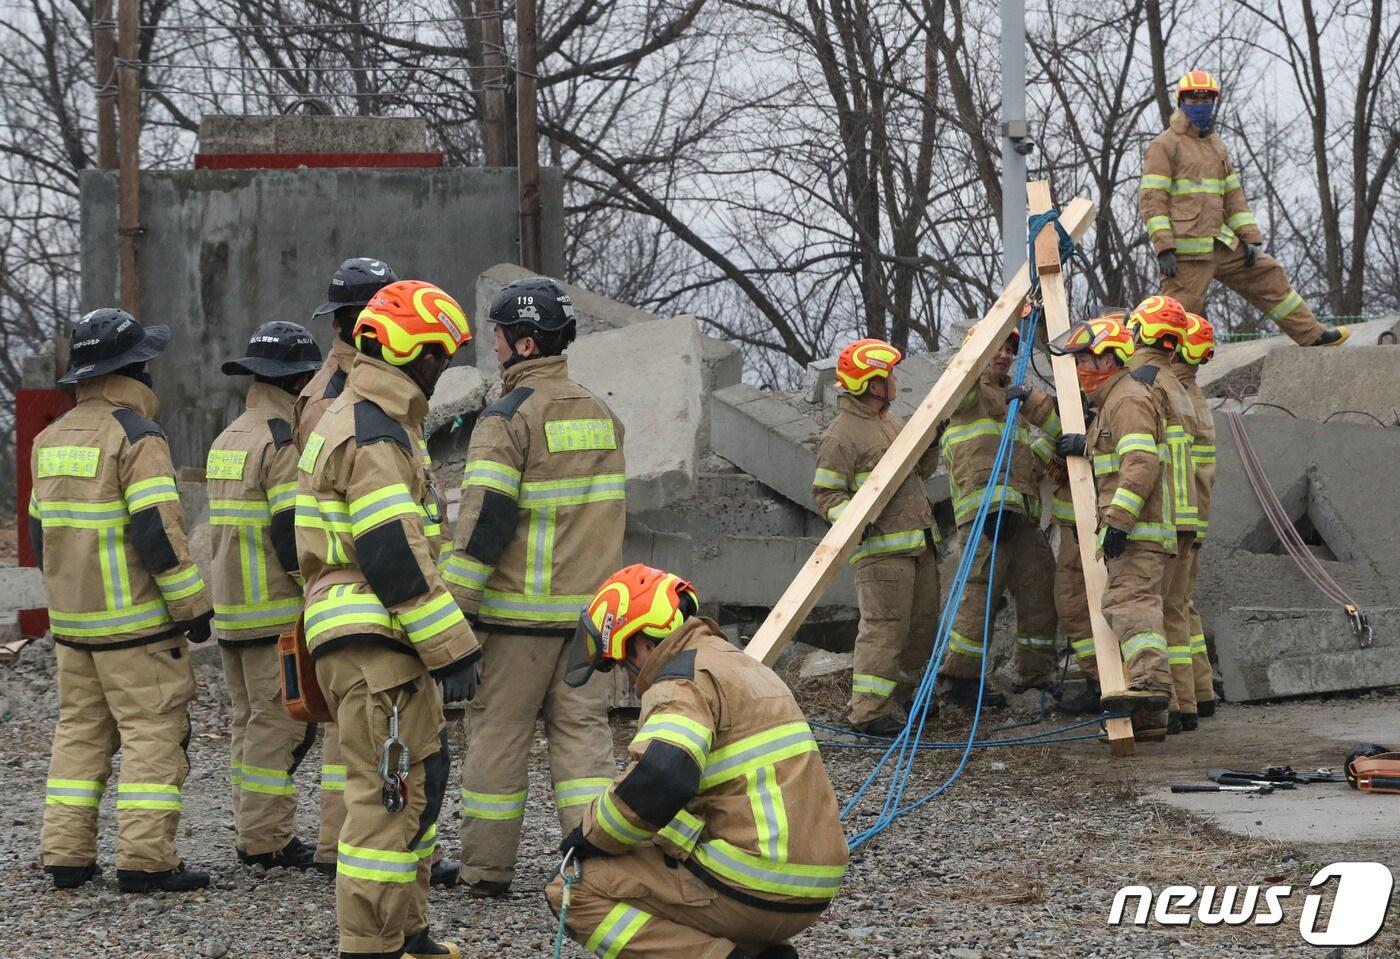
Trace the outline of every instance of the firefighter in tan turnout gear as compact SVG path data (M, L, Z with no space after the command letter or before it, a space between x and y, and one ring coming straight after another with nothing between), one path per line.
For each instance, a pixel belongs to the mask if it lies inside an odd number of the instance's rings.
M1175 368L1193 403L1197 426L1192 447L1192 458L1195 469L1197 520L1197 535L1192 544L1188 594L1193 593L1200 566L1200 551L1209 527L1210 502L1216 469L1215 433L1212 410L1197 382L1198 368L1214 357L1215 340L1213 327L1205 318L1193 313L1187 313L1187 326L1178 352L1184 364ZM1207 718L1215 715L1216 703L1212 670L1200 615L1193 598L1189 598L1188 608L1193 679L1198 718Z
M1151 389L1158 372L1153 366L1131 371L1126 367L1134 353L1134 338L1119 314L1078 322L1048 345L1054 355L1074 355L1081 387L1096 411L1090 434L1064 434L1056 445L1061 455L1090 457L1097 487L1099 546L1106 564L1107 581L1102 600L1103 614L1119 640L1129 687L1121 694L1102 698L1103 709L1131 711L1136 738L1156 742L1165 738L1172 685L1163 620L1163 602L1169 568L1177 547L1177 534L1166 513L1170 470L1163 464L1164 414Z
M473 697L479 678L479 649L472 631L437 572L447 547L442 528L442 499L432 484L421 429L431 391L456 350L471 337L466 316L454 299L422 281L397 281L375 294L354 327L357 350L345 387L311 434L297 464L296 535L300 568L305 578L305 636L325 698L339 728L346 767L346 819L337 844L336 907L341 957L460 956L457 947L433 942L428 930L427 894L437 817L448 780L449 761L442 702Z
M330 279L326 299L312 314L313 319L328 315L335 335L326 361L296 397L292 423L297 452L304 449L312 431L330 406L343 390L357 351L353 339L353 331L360 312L379 289L399 279L393 269L383 262L372 258L351 258L344 261ZM346 771L335 724L327 723L322 726L321 817L315 860L319 870L334 873L337 841L345 816L344 794Z
M513 879L528 788L528 757L538 717L543 714L556 809L564 833L580 823L586 805L604 789L616 771L607 716L607 685L602 676L578 689L564 684L567 649L579 612L608 573L619 565L625 524L623 426L603 402L570 379L563 351L576 335L573 305L561 286L546 277L532 277L509 284L494 299L490 311L504 395L480 413L470 441L453 552L443 574L463 610L474 619L483 647L483 670L491 679L467 712L468 745L463 767L462 881L476 897L504 894Z
M183 867L176 845L191 728L187 708L196 692L187 643L208 640L212 613L204 580L190 557L168 444L154 417L159 407L144 366L166 348L171 331L162 325L146 328L121 309L100 309L84 316L74 328L69 371L59 383L76 385L77 406L37 436L30 459L35 488L28 508L31 533L44 575L58 670L59 710L47 783L41 844L43 863L58 888L76 887L96 876L98 806L111 774L113 753L123 750L117 797L117 877L121 892L188 891L208 885L208 874Z
M941 591L936 556L937 527L922 481L936 469L938 451L935 441L871 526L849 561L855 566L860 619L854 656L849 721L859 731L892 736L904 727L905 717L900 703L916 689L934 643ZM904 422L888 409L895 394L895 367L903 356L896 347L876 339L862 339L847 346L839 355L836 374L843 391L838 401L840 415L824 430L818 448L812 495L819 512L834 524L901 430Z
M1144 158L1139 207L1160 268L1162 292L1180 301L1186 310L1201 313L1211 279L1217 279L1267 315L1298 345L1336 346L1349 338L1348 328L1325 329L1290 282L1277 262L1262 250L1263 236L1246 200L1238 174L1221 139L1212 131L1221 90L1218 80L1204 70L1192 70L1181 77L1176 90L1178 108L1171 117L1169 127L1151 142Z
M236 853L241 862L269 867L310 868L315 850L294 837L295 793L294 774L314 740L317 726L292 720L282 708L278 635L294 628L302 609L302 591L297 562L294 522L298 458L291 427L294 397L321 365L321 353L310 333L298 324L276 321L260 325L248 344L246 356L222 364L224 374L253 376L245 411L218 436L208 454L206 468L213 563L214 634L220 646L233 715L230 749Z
M1053 587L1054 556L1039 528L1040 508L1036 470L1054 455L1054 440L1060 436L1059 418L1053 401L1023 405L1023 417L1047 435L1032 442L1028 428L1018 422L1009 480L994 489L994 501L978 541L970 541L971 527L993 472L1011 398L1029 399L1032 390L1025 386L1009 389L1011 368L1020 346L1020 331L1012 331L974 386L962 398L941 437L956 521L962 531L963 549L976 551L963 599L949 637L948 652L939 671L943 697L948 701L975 708L980 695L984 706L1005 706L1005 696L998 690L982 689L983 637L989 582L1010 593L1015 605L1017 625L1013 657L997 681L1013 692L1048 686L1054 673L1057 620ZM989 568L993 538L997 538L997 569Z
M786 959L797 954L785 941L813 924L838 893L848 858L836 800L812 733L790 691L772 671L730 644L714 621L695 616L699 600L692 586L671 574L635 564L610 576L580 616L569 682L583 682L591 670L624 667L642 702L637 731L629 747L629 765L588 808L583 824L564 839L565 872L578 868L565 921L570 935L600 958L689 957L693 959ZM545 892L556 915L562 903L563 879L554 879Z

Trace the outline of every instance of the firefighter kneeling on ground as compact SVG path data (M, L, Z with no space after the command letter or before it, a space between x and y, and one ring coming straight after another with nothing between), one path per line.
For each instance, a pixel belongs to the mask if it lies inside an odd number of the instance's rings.
M437 573L445 552L442 501L431 480L421 427L433 388L456 350L471 337L467 319L458 303L437 287L418 281L398 281L376 293L355 323L356 350L345 388L310 435L300 459L296 515L298 557L306 585L305 637L325 699L338 726L347 769L345 800L347 815L338 840L336 906L341 959L388 959L462 955L455 945L434 942L428 930L427 896L438 817L450 766L442 702L473 699L479 682L479 648L472 630Z
M583 683L593 671L623 666L642 700L638 730L629 747L629 766L587 810L585 821L562 842L565 875L574 875L565 922L573 938L602 958L687 956L691 959L787 959L797 954L785 941L812 925L836 896L849 858L833 791L811 731L790 691L770 669L733 646L712 620L696 616L698 597L691 585L671 574L636 564L609 577L583 612L574 641L569 683ZM545 889L556 916L564 899L565 880L560 876Z
M1128 678L1128 690L1101 698L1102 709L1132 711L1135 736L1142 741L1163 741L1167 735L1168 709L1172 688L1164 626L1164 599L1170 565L1177 547L1177 535L1166 516L1164 466L1160 451L1165 445L1164 414L1150 386L1157 374L1152 367L1129 371L1127 364L1134 353L1134 339L1119 313L1078 322L1048 345L1052 355L1074 355L1081 388L1097 412L1090 435L1065 433L1056 445L1061 455L1090 457L1097 489L1098 544L1106 564L1107 580L1102 600L1103 615L1119 640Z

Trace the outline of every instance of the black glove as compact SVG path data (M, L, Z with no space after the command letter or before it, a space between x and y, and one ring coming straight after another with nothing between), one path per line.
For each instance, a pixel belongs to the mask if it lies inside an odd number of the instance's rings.
M1082 457L1087 455L1087 438L1085 434L1077 433L1065 433L1056 442L1056 451L1061 457L1078 456Z
M1244 265L1248 268L1255 267L1262 245L1246 243L1242 249Z
M572 850L574 861L580 861L593 856L604 855L603 851L599 849L586 839L581 826L576 828L564 838L559 847L560 853L566 855Z
M1102 545L1103 556L1108 559L1115 559L1122 555L1128 542L1128 531L1112 526L1107 526Z
M1165 250L1157 255L1160 274L1164 277L1174 277L1177 272L1177 262L1174 250Z
M1023 383L1009 386L1006 391L1006 401L1009 403L1014 400L1026 401L1030 396L1033 390L1031 386Z
M178 623L178 628L184 630L190 643L200 644L210 639L213 615L212 610L195 619Z
M473 700L477 692L481 681L481 651L477 650L470 655L430 673L441 689L443 702L448 703Z

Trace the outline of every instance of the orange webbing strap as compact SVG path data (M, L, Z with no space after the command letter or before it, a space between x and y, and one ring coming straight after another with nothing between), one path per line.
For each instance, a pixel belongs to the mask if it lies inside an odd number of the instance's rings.
M1363 791L1400 794L1400 752L1390 752L1374 756L1355 759L1349 765L1349 770L1356 788Z

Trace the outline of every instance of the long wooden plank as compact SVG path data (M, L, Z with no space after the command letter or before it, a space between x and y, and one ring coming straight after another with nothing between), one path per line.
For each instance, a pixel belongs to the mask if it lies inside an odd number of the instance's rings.
M1067 462L1078 537L1101 685L1104 692L1121 692L1126 685L1119 643L1102 613L1102 597L1106 584L1106 568L1096 554L1097 515L1095 486L1089 461L1082 457L1070 457ZM1036 250L1037 268L1041 275L1041 292L1047 336L1052 339L1068 330L1070 326L1067 297L1056 236L1053 230L1045 229L1037 238ZM1065 433L1085 433L1086 427L1074 357L1051 357L1051 362L1062 428ZM1110 753L1115 756L1132 756L1136 750L1131 721L1125 718L1107 722ZM1052 209L1051 185L1045 180L1028 183L1028 205L1032 215Z
M844 561L856 547L866 526L878 516L935 436L938 423L950 415L1018 321L1029 289L1029 269L1024 264L936 383L780 599L748 645L746 652L770 666L813 608ZM1076 239L1088 229L1096 210L1088 199L1076 198L1064 209L1060 220Z

